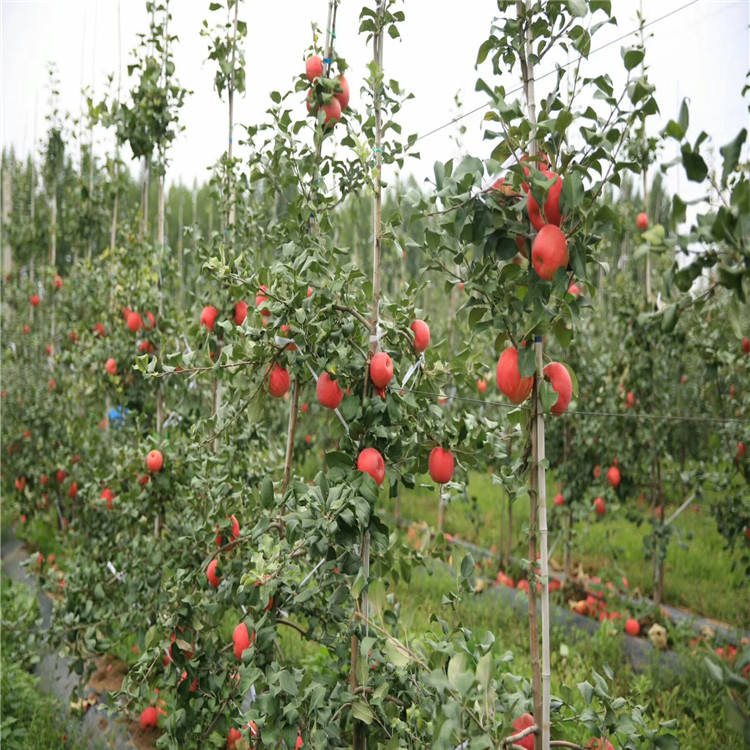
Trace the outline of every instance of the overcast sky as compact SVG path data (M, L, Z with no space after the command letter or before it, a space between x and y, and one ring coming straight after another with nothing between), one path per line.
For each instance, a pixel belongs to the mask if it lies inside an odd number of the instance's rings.
M124 68L137 41L136 33L148 31L145 2L132 0L2 0L2 142L25 154L44 131L47 107L46 62L55 61L61 81L61 106L76 115L80 112L82 85L92 86L101 96L108 74L117 71L119 48ZM687 6L649 29L647 60L662 114L654 128L675 117L682 97L690 97L692 139L702 128L711 135L716 148L733 138L741 127L748 126L747 98L740 95L750 64L750 0L641 0L647 22ZM465 112L487 101L473 90L477 76L474 66L478 46L487 36L497 5L491 0L407 0L401 41L386 40L383 63L388 77L394 77L415 96L400 116L404 133L425 133L455 117L454 95L460 90ZM173 30L180 38L175 54L178 80L191 91L180 117L186 128L173 148L169 179L190 182L204 177L226 146L226 108L213 90L214 63L206 62L207 44L200 35L201 19L219 14L208 12L208 0L172 0ZM288 90L304 65L304 51L311 41L311 21L325 27L328 0L278 0L262 3L244 1L240 17L247 21L247 92L236 104L236 122L251 124L263 118L270 90ZM348 60L353 106L358 106L358 90L371 50L357 33L359 3L341 0L337 28L337 52ZM432 174L433 161L449 159L456 149L449 137L457 131L453 126L420 141L421 162L407 161L407 168L421 179ZM637 27L638 0L612 0L619 27L609 27L594 38L597 47ZM586 73L621 71L620 47L635 42L635 36L592 55ZM488 156L492 145L481 140L481 113L466 118L465 150L480 156ZM100 137L100 150L112 143ZM123 70L123 89L128 83Z

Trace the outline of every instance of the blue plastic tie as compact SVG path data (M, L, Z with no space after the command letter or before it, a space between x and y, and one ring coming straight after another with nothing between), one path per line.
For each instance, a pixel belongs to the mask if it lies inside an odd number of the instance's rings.
M541 335L537 335L536 337L535 335L535 343L541 343L543 338Z

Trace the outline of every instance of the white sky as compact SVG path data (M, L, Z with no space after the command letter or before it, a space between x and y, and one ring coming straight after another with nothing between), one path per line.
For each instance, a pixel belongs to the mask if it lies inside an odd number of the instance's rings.
M2 82L0 139L25 154L43 133L47 108L46 62L56 61L61 81L61 106L76 115L80 112L81 85L93 85L98 97L103 93L107 74L118 68L118 0L2 0ZM676 115L682 97L691 99L691 141L702 128L710 134L717 149L749 123L747 101L740 96L750 64L750 0L701 0L648 30L653 34L647 45L647 60L662 111L655 128ZM493 0L411 0L402 4L406 14L401 41L385 40L384 65L387 77L393 77L416 96L402 111L403 133L425 133L455 116L454 95L460 88L465 111L486 102L485 96L474 92L476 51L487 35L497 7ZM264 117L269 91L291 89L294 76L304 69L304 51L311 40L311 21L325 27L328 0L278 0L261 4L245 0L239 14L247 23L247 93L235 103L235 122L251 124ZM206 61L207 43L199 34L203 18L220 15L208 12L208 0L172 0L173 30L180 39L175 55L178 79L193 92L182 111L180 120L186 127L173 148L169 180L204 179L207 169L226 148L226 107L212 90L214 64ZM360 2L341 0L337 28L337 51L348 60L353 106L358 106L360 82L372 50L357 33ZM450 159L456 149L450 139L454 126L419 142L421 161L408 160L405 167L420 178L431 176L433 161ZM147 31L148 20L143 0L120 0L122 69L137 42L136 33ZM636 12L640 0L612 0L620 26L604 29L594 40L597 47L637 27ZM635 36L593 55L585 73L620 72L620 46L635 42ZM487 157L492 145L481 140L481 113L466 118L465 151ZM690 0L641 0L646 20L653 20L687 4ZM101 140L101 148L110 147L111 141ZM123 70L123 89L129 85Z

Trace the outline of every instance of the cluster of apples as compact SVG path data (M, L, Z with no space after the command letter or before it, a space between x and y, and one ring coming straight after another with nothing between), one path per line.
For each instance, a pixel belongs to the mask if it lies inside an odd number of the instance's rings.
M349 85L344 75L340 75L335 79L336 86L330 100L320 105L315 101L315 94L312 86L308 91L306 98L306 104L308 112L316 116L321 108L323 112L325 125L332 128L341 118L343 112L347 110L350 97ZM305 68L305 74L309 82L314 85L317 79L324 77L324 64L322 58L316 54L306 59Z
M504 350L499 359L496 370L496 381L499 389L513 404L520 404L528 398L533 388L533 376L521 377L518 362L518 351L515 347L511 346ZM573 389L570 375L567 369L562 363L552 362L543 367L543 376L547 379L558 396L550 410L553 416L560 416L566 411L571 401Z

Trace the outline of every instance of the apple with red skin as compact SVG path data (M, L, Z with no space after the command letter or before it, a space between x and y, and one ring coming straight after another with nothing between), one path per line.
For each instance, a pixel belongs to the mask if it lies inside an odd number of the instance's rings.
M60 276L56 274L55 277L54 281L54 285L56 290L60 290L63 286L63 280Z
M554 498L554 505L558 507L564 506L564 497L562 493L557 493Z
M306 59L305 68L305 74L309 81L312 82L317 78L323 75L323 62L320 56L314 55Z
M566 411L570 403L572 396L572 380L566 367L560 363L556 362L552 362L544 367L543 374L549 381L554 391L558 394L558 398L551 407L550 411L553 416L560 416Z
M444 484L451 481L454 472L455 462L453 454L449 451L444 449L440 446L436 446L432 450L429 456L428 465L429 474L434 481L439 484Z
M142 730L147 731L156 728L158 721L158 714L156 710L153 706L149 706L140 714L140 725Z
M17 477L15 480L15 487L17 491L22 492L24 489L26 485L26 478L24 477Z
M343 398L343 392L340 387L337 380L333 380L328 372L324 372L318 379L316 386L316 393L319 403L326 408L334 410L339 406Z
M93 333L100 337L105 337L105 330L101 322L97 322L93 328Z
M239 326L246 320L248 307L249 307L248 303L243 301L239 301L234 304L234 316L235 324Z
M110 510L113 506L113 502L114 496L110 488L105 488L100 495L100 499L104 499L106 502L106 507Z
M567 240L563 232L556 225L550 224L541 227L532 245L532 265L540 278L546 281L551 281L558 269L567 267L569 259Z
M518 350L513 347L508 347L499 358L496 370L496 381L499 389L513 404L520 404L530 395L533 385L533 376L521 378L518 363Z
M200 325L206 327L209 331L213 332L214 330L215 321L218 315L218 311L213 305L207 305L202 310L200 318Z
M274 363L269 378L269 384L268 388L270 395L276 398L282 398L288 392L290 385L290 376L288 371L277 364L279 363Z
M614 750L613 745L608 741L602 738L592 738L586 746L586 750Z
M227 733L226 746L227 750L234 750L236 746L236 741L243 739L241 732L235 728L230 728L228 734Z
M238 660L242 660L242 653L245 649L249 648L251 644L255 639L255 634L253 630L252 638L249 636L246 624L243 622L236 626L232 635L235 656Z
M477 387L480 394L484 394L486 390L487 386L487 382L486 379L481 378L477 380Z
M71 484L69 489L67 495L70 498L74 498L77 496L78 492L78 486L76 481L73 481Z
M261 314L265 317L269 317L271 315L270 311L266 308L261 308L261 304L266 301L267 301L268 297L263 293L267 291L267 287L264 285L260 285L258 295L257 293L255 300L256 307L260 309Z
M542 172L546 179L551 180L555 177L555 181L548 191L543 210L543 215L536 200L530 191L527 193L527 209L530 221L532 225L538 231L546 225L552 225L559 226L562 218L560 211L560 198L563 185L563 179L547 169Z
M580 288L574 283L572 283L569 287L567 291L568 294L570 294L576 298L580 296L581 292Z
M393 376L393 363L389 355L384 352L379 352L373 356L370 365L370 374L371 380L374 386L379 389L384 389L390 382Z
M416 351L420 353L425 351L428 347L430 342L430 330L427 324L422 320L415 320L410 327L414 334L414 347Z
M207 570L207 579L213 588L218 588L220 584L222 579L216 574L216 569L218 565L218 560L214 559L209 564Z
M163 465L163 456L161 452L157 450L151 450L147 456L147 467L150 472L154 473L158 473L162 469Z
M642 212L637 215L636 223L637 227L640 231L644 231L648 228L649 222L648 215L644 212Z
M624 627L625 631L628 635L636 637L640 634L640 625L639 621L633 618L628 618L625 623Z
M130 311L127 316L127 325L128 329L132 332L136 332L143 326L143 322L141 316L136 312Z
M737 445L736 460L739 461L746 456L746 447L743 442L738 442Z
M239 523L236 517L233 515L228 518L232 521L230 533L232 542L238 540L240 535L240 528ZM216 537L216 543L218 547L223 547L223 539L221 533L218 533ZM228 547L228 549L234 549L234 544Z
M621 474L619 469L615 464L608 469L607 474L607 481L614 489L618 488L621 481Z
M633 408L635 404L635 397L633 393L631 392L627 392L626 399L626 408Z
M357 462L357 469L370 475L374 480L379 488L385 477L386 469L384 460L381 454L375 448L366 448L359 454Z
M110 357L106 362L105 367L107 373L112 376L116 375L117 371L117 367L116 360Z
M594 501L594 508L597 515L604 515L606 512L606 507L605 502L602 497L597 497Z
M742 341L742 350L744 355L750 355L750 340L746 336Z
M515 588L515 583L511 577L510 577L502 571L497 574L496 583L503 585L510 588Z
M533 716L529 713L525 713L514 720L512 726L515 734L534 725L535 724ZM516 741L514 744L527 750L534 750L535 740L534 734L530 734L522 739Z
M339 75L337 79L338 87L341 88L341 92L334 93L339 102L342 112L348 108L350 97L350 88L347 80L343 75Z
M38 307L40 303L40 298L38 294L32 294L30 297L30 304L34 307Z

